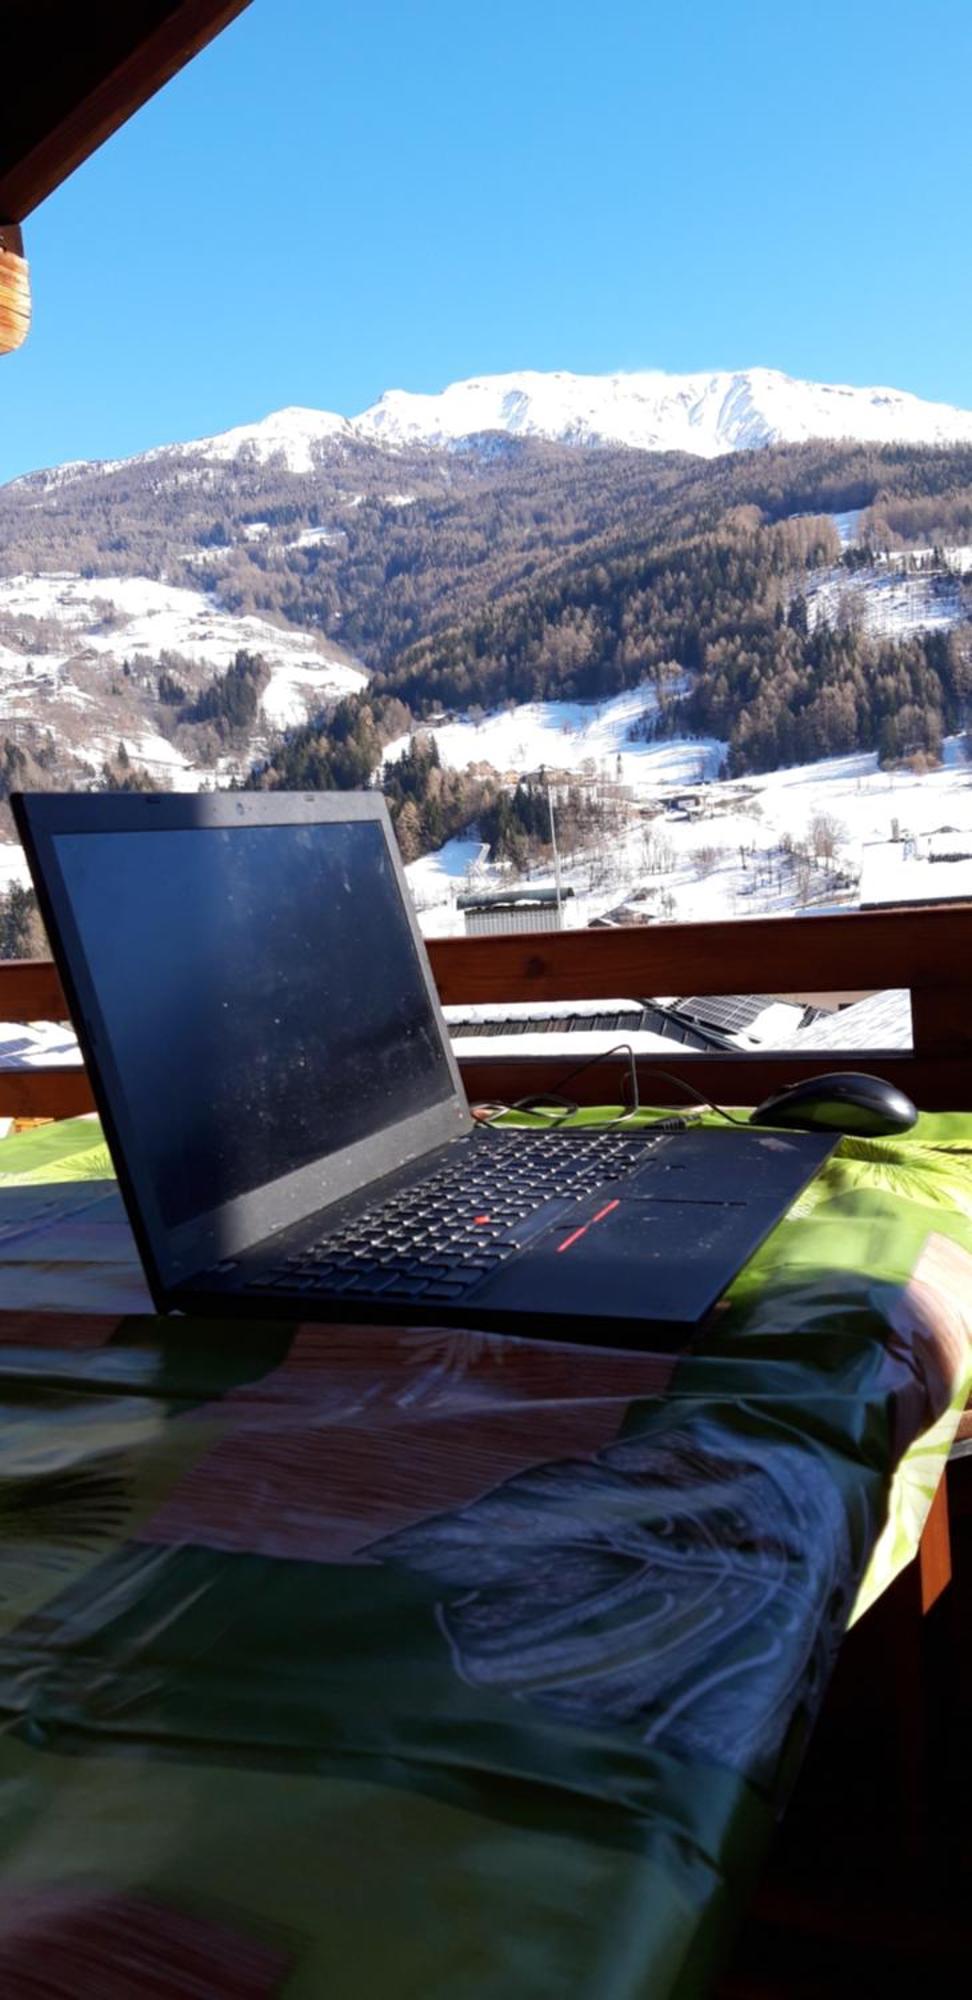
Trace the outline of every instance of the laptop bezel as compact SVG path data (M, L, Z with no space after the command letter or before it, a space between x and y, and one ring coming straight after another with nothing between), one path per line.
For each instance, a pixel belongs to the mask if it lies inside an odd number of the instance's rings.
M12 794L11 805L124 1200L154 1300L164 1310L176 1301L173 1295L220 1260L237 1257L287 1227L309 1219L388 1174L471 1132L473 1124L387 809L380 793L223 792L208 794ZM60 835L344 823L375 822L383 833L450 1079L451 1093L434 1106L239 1196L175 1229L164 1223L141 1148L57 855L56 840ZM326 1192L322 1192L321 1165L326 1162Z

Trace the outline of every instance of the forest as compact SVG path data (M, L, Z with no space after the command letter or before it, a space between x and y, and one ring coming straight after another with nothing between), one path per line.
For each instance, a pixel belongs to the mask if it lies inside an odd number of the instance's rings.
M605 699L648 679L658 692L660 732L711 735L726 739L731 774L765 770L861 748L876 750L883 761L939 754L943 735L964 726L972 684L969 626L931 630L900 640L872 636L848 618L810 620L805 592L812 573L860 565L861 549L843 551L830 514L857 505L866 561L918 531L948 537L961 532L972 498L972 453L928 452L922 481L913 454L882 453L884 486L863 477L867 454L849 447L844 456L806 447L719 464L690 474L690 497L668 485L636 527L613 528L494 595L472 615L407 646L375 674L367 701L393 697L425 721L442 712L550 699ZM273 762L284 773L292 768L286 745ZM898 476L906 489L899 501L887 490Z
M249 781L262 787L370 785L389 749L442 714L545 699L602 699L647 682L658 697L654 730L720 737L734 775L864 747L886 762L936 758L944 734L965 726L972 683L969 621L897 638L872 633L837 597L825 616L812 600L815 575L852 576L898 549L972 545L972 449L808 444L711 460L610 448L583 449L501 437L453 453L342 444L310 474L291 474L279 463L200 464L173 451L163 462L31 477L0 490L0 567L9 572L55 570L95 577L138 574L192 586L230 609L321 632L371 669L369 687L272 743ZM500 813L488 773L444 771L430 739L421 737L385 762L382 780L406 855L426 850L479 817L491 840L507 837L488 817ZM196 725L216 746L243 742L257 720L265 666L243 653L223 675L189 695L176 663L158 662L159 728ZM859 514L857 546L844 550L832 516ZM136 782L116 757L112 781ZM972 607L972 575L954 582ZM18 781L7 760L0 786Z

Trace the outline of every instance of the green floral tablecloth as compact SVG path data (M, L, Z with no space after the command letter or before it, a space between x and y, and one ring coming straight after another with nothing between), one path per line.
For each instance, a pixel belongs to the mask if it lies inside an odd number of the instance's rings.
M904 1142L847 1142L734 1286L697 1351L678 1359L417 1328L211 1327L138 1311L143 1295L96 1125L76 1120L0 1144L0 1994L12 1996L286 1996L624 2000L705 1993L790 1789L844 1629L912 1554L971 1380L972 1119L932 1118Z

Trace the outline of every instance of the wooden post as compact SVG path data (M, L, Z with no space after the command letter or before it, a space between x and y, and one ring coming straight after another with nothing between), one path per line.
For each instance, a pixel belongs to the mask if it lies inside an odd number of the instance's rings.
M31 311L29 268L23 252L22 234L18 225L2 223L0 227L0 353L13 352L23 344L30 327Z
M952 1576L947 1477L943 1476L938 1487L922 1533L917 1560L920 1615L925 1616L950 1584Z

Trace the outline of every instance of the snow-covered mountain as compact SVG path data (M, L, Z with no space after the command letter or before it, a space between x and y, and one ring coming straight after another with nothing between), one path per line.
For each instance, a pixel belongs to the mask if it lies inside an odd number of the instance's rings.
M293 474L310 475L336 451L345 454L357 445L395 452L411 447L449 450L492 433L585 446L625 446L650 451L678 451L709 459L733 452L817 439L875 443L972 444L972 412L923 400L903 390L808 383L767 368L688 374L645 371L598 376L529 371L483 376L452 384L436 395L389 389L372 407L350 419L328 411L293 406L211 437L157 447L126 461L101 461L96 470L113 473L123 463L138 465L192 458L205 465L282 463ZM47 486L71 482L96 469L80 460L13 483Z
M354 437L353 427L347 419L331 412L295 406L275 412L254 424L237 426L223 433L182 445L176 444L140 454L137 462L187 455L196 456L209 462L229 463L244 458L263 464L282 454L289 471L300 474L314 471L320 449Z
M299 726L340 696L363 688L367 676L343 649L310 632L288 628L254 615L232 615L213 595L137 576L84 578L69 574L0 576L0 738L12 738L33 754L43 753L52 772L67 784L77 783L86 771L93 776L117 755L119 744L133 763L161 783L177 782L184 788L243 775L281 730ZM164 661L191 704L242 652L258 656L266 668L253 723L228 748L209 732L180 722L178 709L159 699L159 672Z
M855 388L798 381L773 370L758 368L744 371L676 375L655 371L597 376L527 372L483 377L453 384L437 396L390 391L352 423L353 432L386 445L454 443L477 433L496 431L579 444L619 444L655 451L683 451L709 459L733 451L816 439L924 443L972 443L972 412L924 401L908 393L884 388Z

